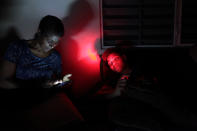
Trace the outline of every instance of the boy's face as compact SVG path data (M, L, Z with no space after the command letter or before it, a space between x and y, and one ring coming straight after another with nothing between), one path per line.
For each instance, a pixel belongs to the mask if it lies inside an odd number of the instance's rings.
M123 59L120 55L115 53L111 53L107 58L107 62L111 70L115 72L120 73L123 71L125 64Z

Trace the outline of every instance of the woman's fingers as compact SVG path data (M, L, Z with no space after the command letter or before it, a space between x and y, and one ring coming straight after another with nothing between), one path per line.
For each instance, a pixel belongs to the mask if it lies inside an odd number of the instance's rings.
M63 78L63 82L69 81L70 79L69 78L73 75L71 74L66 74Z

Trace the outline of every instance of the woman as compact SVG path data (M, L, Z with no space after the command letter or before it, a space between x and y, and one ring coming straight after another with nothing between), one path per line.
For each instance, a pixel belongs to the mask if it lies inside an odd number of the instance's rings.
M20 40L13 43L9 46L5 54L1 69L0 70L0 87L4 89L13 89L18 88L23 86L25 82L31 85L32 83L36 86L39 86L34 83L38 83L45 87L52 87L55 83L59 82L55 81L61 77L61 58L58 52L53 49L58 43L60 39L64 34L64 26L60 19L54 16L46 15L48 16L43 17L39 25L38 30L35 35L34 39L28 40ZM31 80L31 84L30 83Z
M64 129L67 128L72 128L69 123L75 124L84 120L76 108L69 99L64 92L54 92L54 90L44 90L45 87L49 88L52 87L60 87L56 84L70 80L68 78L71 74L66 75L65 77L61 78L61 58L58 52L53 49L58 43L60 39L64 34L64 28L63 24L60 19L54 16L46 15L48 16L43 17L39 25L38 30L35 35L34 39L30 40L20 40L13 43L9 46L5 54L1 69L0 70L0 86L1 105L4 101L4 105L1 106L2 111L0 111L1 115L1 119L6 123L2 125L10 124L4 128L12 129L19 128L25 128L33 130L57 130L60 128ZM12 111L14 115L11 114ZM13 126L16 125L17 127Z

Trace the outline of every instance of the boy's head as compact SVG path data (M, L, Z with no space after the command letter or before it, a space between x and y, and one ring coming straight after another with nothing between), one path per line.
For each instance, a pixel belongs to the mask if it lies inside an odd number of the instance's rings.
M126 67L127 66L127 62L126 55L124 55L121 51L121 50L115 48L111 48L109 49L108 49L104 52L102 56L103 60L112 71L119 73L123 72L123 71Z

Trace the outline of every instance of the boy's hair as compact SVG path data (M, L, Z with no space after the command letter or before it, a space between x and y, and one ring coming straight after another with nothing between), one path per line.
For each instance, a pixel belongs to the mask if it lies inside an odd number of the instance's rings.
M109 48L107 49L106 49L102 55L103 62L107 62L107 58L110 54L115 53L121 56L125 54L123 53L122 49L118 48Z
M64 26L61 20L55 16L47 15L48 16L44 16L41 20L38 28L39 30L40 35L42 36L46 36L50 34L58 35L58 36L62 37L64 34Z

